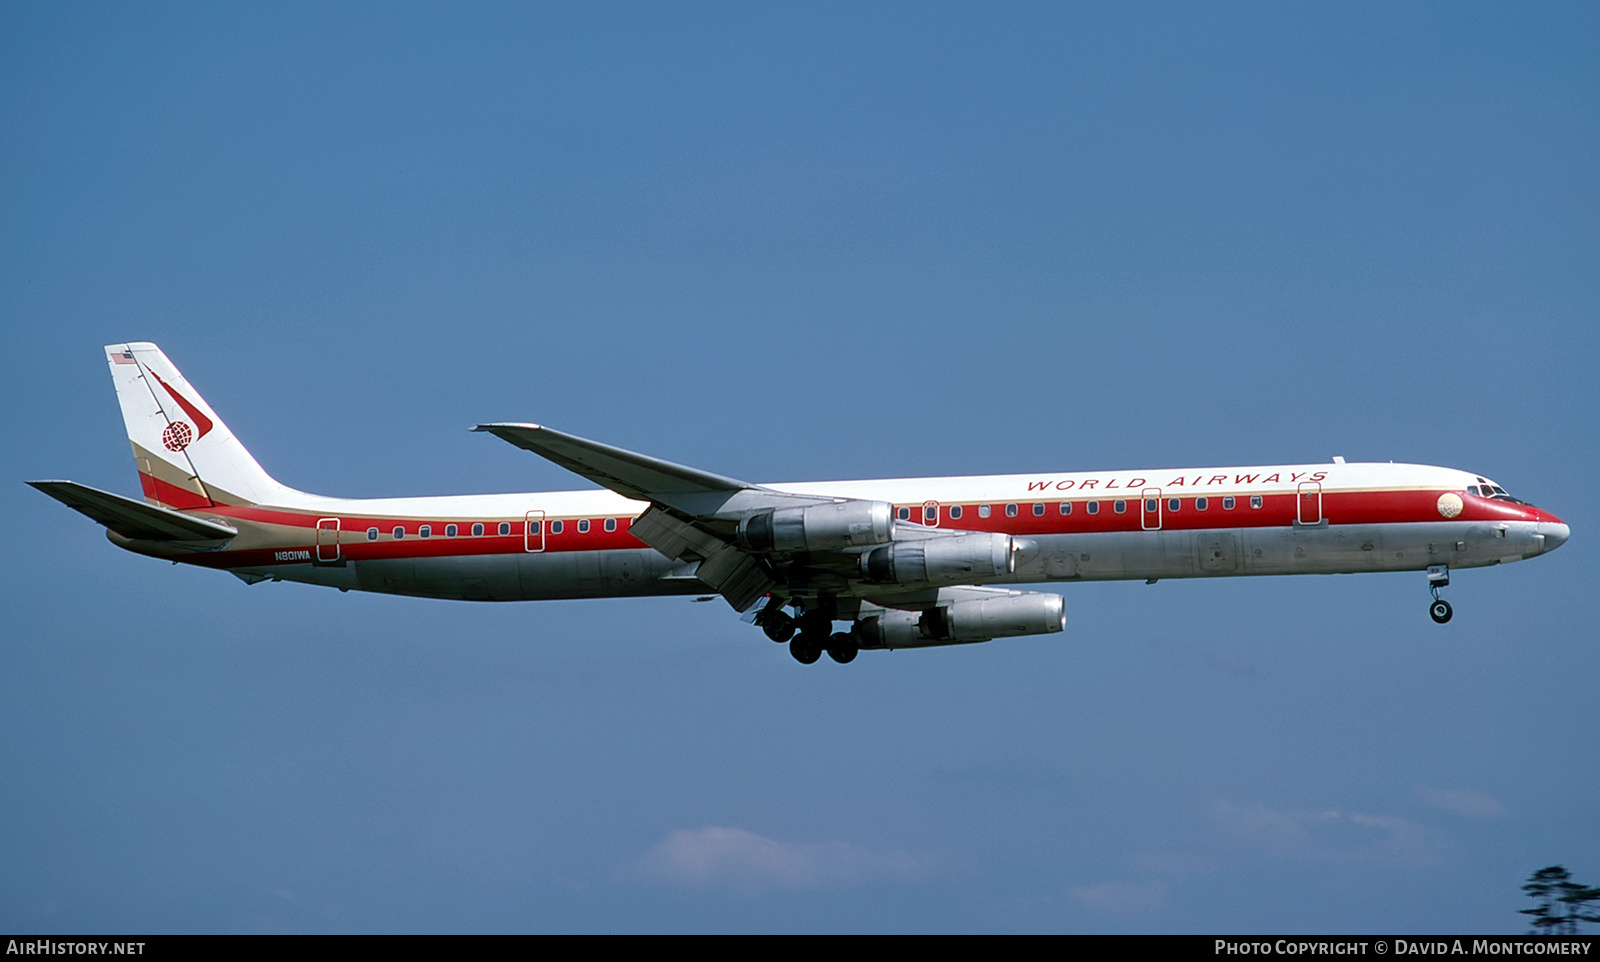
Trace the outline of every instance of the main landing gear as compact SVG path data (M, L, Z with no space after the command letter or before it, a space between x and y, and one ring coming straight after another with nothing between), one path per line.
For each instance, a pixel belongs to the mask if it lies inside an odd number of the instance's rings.
M859 652L859 645L853 632L814 633L802 631L790 641L790 652L795 659L803 664L812 664L818 661L824 650L831 659L840 664L846 664L854 660Z
M1453 614L1453 609L1449 602L1439 597L1439 590L1449 584L1449 576L1448 567L1443 565L1434 565L1427 568L1427 575L1430 591L1433 597L1429 610L1431 619L1440 624L1444 624L1450 621Z
M792 656L801 664L816 664L824 650L836 663L845 664L854 660L860 650L855 632L832 632L833 620L826 611L806 611L797 618L786 613L778 599L774 598L756 616L755 622L772 641L779 643L787 642Z
M774 605L770 605L757 615L757 623L770 640L776 643L788 642L796 633L796 620Z

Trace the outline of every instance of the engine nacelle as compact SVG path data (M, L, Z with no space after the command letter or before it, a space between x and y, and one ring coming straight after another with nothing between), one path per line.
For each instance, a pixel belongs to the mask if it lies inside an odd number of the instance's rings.
M923 584L946 585L973 583L1007 575L1015 570L1015 548L1012 538L1003 534L977 533L957 536L898 542L874 549L862 556L861 571L864 579L881 584Z
M885 544L894 540L894 509L888 502L847 501L761 511L744 518L740 523L737 536L741 546L752 551L784 553L804 551L813 552Z
M1065 602L1060 595L1038 592L1007 592L993 597L952 602L920 611L889 610L861 619L856 626L861 647L893 649L982 642L998 638L1063 632L1065 625Z

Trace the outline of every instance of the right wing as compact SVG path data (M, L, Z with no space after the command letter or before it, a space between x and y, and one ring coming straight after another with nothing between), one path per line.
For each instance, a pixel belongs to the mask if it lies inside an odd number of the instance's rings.
M540 425L527 423L478 424L471 430L491 433L516 446L536 453L562 467L632 499L654 501L663 497L682 496L729 495L746 490L768 490L761 487L564 433Z

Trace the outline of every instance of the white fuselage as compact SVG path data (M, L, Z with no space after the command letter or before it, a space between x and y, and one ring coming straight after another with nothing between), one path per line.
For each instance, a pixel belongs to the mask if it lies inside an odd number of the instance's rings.
M1294 466L1155 470L775 484L765 486L783 492L889 502L896 506L898 523L1016 535L1038 545L1007 575L983 579L983 584L1418 570L1431 566L1474 567L1518 560L1550 551L1568 536L1561 520L1530 506L1472 492L1490 483L1464 471L1415 465L1338 463ZM599 490L452 497L351 500L302 496L293 506L215 506L189 513L226 521L241 532L224 550L178 555L163 545L127 544L136 550L234 571L244 577L299 581L341 588L468 600L528 600L706 592L691 570L630 537L627 527L648 505Z

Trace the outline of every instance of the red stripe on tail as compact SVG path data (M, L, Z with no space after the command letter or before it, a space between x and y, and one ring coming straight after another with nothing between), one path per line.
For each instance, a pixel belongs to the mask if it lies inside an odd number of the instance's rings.
M202 438L213 429L213 422L163 380L154 371L147 368L149 372L173 398L187 415L194 421L198 431L196 439Z

